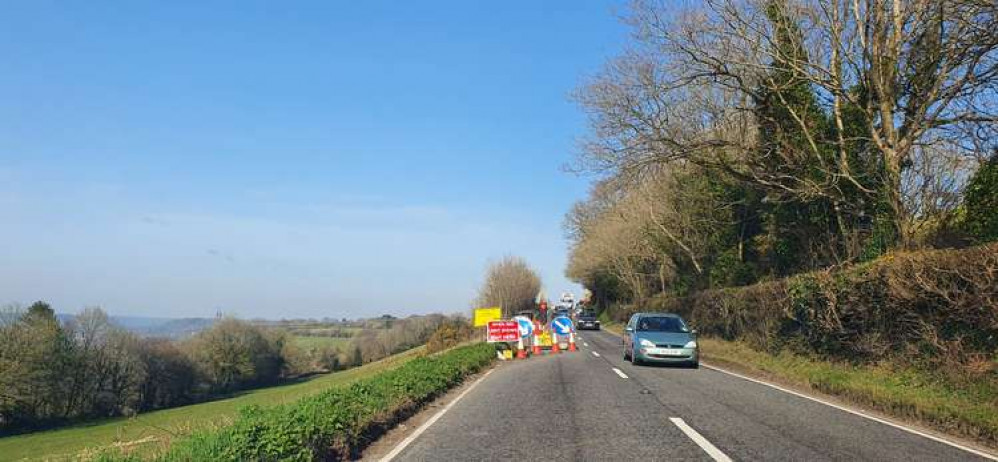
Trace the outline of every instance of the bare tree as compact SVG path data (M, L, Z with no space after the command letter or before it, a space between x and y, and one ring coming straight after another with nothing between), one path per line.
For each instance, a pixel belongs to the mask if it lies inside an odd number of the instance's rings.
M480 289L476 302L481 306L501 306L504 317L509 317L520 311L533 308L535 299L541 288L541 280L537 273L521 258L513 256L507 256L489 266L485 279Z
M993 143L998 112L998 3L983 0L706 0L703 6L678 14L664 2L636 1L631 19L639 46L613 63L578 96L593 118L594 137L585 145L582 167L632 175L656 164L684 161L719 170L769 190L772 200L812 200L820 197L831 203L842 231L847 231L850 209L859 214L872 203L885 203L901 245L911 244L920 215L905 199L903 178L916 157L938 151L923 149L945 139L961 153L977 152ZM768 106L779 106L777 111L759 110Z

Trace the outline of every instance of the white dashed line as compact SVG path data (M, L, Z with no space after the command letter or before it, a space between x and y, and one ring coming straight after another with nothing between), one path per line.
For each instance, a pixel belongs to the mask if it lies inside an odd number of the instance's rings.
M616 368L612 368L615 373L620 377L624 379L628 379L629 377L623 372L620 369Z
M600 357L600 354L598 352L594 351L590 352L596 357Z
M583 344L585 347L589 347L588 343L583 342Z
M669 419L674 424L707 453L714 460L718 462L733 462L730 458L695 430L683 421L683 419L674 417Z

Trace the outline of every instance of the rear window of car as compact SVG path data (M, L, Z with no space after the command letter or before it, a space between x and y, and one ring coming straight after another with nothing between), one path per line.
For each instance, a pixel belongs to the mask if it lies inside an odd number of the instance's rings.
M685 333L689 331L681 319L677 317L657 316L651 317L643 317L638 320L637 331L656 332Z

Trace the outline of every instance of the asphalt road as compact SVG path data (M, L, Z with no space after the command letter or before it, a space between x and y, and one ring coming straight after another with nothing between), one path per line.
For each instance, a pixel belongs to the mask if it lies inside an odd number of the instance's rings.
M394 459L398 461L485 460L715 460L880 461L987 460L960 449L766 386L713 370L631 365L623 360L619 338L607 332L582 332L579 352L503 363L410 442Z

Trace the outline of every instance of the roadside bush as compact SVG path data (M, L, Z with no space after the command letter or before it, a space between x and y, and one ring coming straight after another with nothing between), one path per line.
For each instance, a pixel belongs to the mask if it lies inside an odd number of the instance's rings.
M897 361L925 368L942 368L949 372L975 375L990 374L998 380L997 352L998 348L998 243L959 250L943 250L890 254L875 261L842 269L801 274L790 278L743 287L704 291L685 297L658 297L640 306L630 306L614 310L611 317L623 323L635 311L668 311L680 313L704 334L731 340L742 340L757 348L772 352L788 348L800 353L815 354L826 358L858 362Z
M284 364L282 353L285 337L282 332L264 329L245 321L229 318L216 323L210 328L199 333L195 337L184 344L185 350L214 390L225 392L249 386L273 383L280 377Z
M198 378L196 366L177 346L174 342L164 339L145 339L141 345L140 356L145 366L146 372L141 388L141 410L150 410L171 407L191 403L197 399L193 394Z
M426 347L428 352L434 352L441 351L454 346L471 338L473 330L467 321L461 319L457 319L443 324L432 334L427 342Z
M397 368L343 387L334 388L291 404L267 408L252 406L244 409L234 424L217 431L202 432L176 444L157 461L185 461L200 460L223 461L272 460L338 460L355 458L366 443L418 409L422 405L458 383L464 378L488 365L494 358L494 348L488 344L475 344L439 354L415 359ZM99 460L110 461L135 460L126 455L106 453Z

